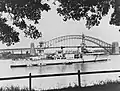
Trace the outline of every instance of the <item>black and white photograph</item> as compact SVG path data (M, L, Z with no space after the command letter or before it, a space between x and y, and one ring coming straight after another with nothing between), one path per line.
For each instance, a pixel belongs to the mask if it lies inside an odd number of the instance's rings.
M0 0L0 91L120 91L120 0Z

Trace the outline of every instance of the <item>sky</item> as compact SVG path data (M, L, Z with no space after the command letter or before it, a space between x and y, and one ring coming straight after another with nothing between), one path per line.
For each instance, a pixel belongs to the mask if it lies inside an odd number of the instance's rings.
M36 47L41 40L47 41L60 36L67 35L78 35L84 33L85 35L94 37L102 40L108 43L112 44L112 42L119 42L120 44L120 33L119 31L120 27L116 27L111 25L109 25L110 15L113 11L111 9L108 15L104 17L103 18L101 21L100 25L97 27L92 27L89 31L85 26L85 22L82 20L79 22L71 20L70 20L66 22L64 22L60 16L56 13L56 10L54 6L53 6L51 10L48 12L44 12L42 15L42 19L38 22L41 22L37 25L36 25L40 32L41 30L42 34L42 38L41 38L37 40L35 40L24 37L24 35L21 31L20 40L20 42L15 44L16 45L9 46L9 47L4 44L3 45L0 41L0 49L5 48L21 48L25 47L26 48L30 47L30 43L32 42L36 44L35 45Z

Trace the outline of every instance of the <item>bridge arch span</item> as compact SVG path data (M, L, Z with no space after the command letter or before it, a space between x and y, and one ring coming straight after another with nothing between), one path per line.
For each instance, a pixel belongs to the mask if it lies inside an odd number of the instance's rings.
M74 39L72 40L77 39L82 39L83 35L67 35L65 36L61 36L45 42L44 43L43 47L47 48L45 47L50 47L59 42L61 42L67 40ZM112 47L112 45L99 39L93 37L87 36L84 35L84 39L87 41L91 42L103 48L108 51L109 51L109 49L107 49ZM107 48L106 49L106 47L107 47Z

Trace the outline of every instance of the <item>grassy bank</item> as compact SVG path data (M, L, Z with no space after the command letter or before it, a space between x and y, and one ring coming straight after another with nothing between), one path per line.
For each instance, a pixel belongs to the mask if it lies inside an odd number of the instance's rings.
M114 82L111 81L107 82L102 82L98 84L94 84L93 86L79 87L78 86L72 87L70 86L66 88L57 89L43 90L41 91L120 91L120 82Z
M120 82L114 82L110 81L108 82L102 82L98 84L93 85L93 86L79 87L78 86L72 87L70 86L65 88L57 89L42 90L39 91L120 91ZM11 86L12 87L2 87L1 86L0 91L29 91L29 89L27 88L23 88ZM32 91L37 91L39 90L32 89Z
M27 88L21 88L17 86L15 87L16 86L12 86L10 87L2 87L1 86L0 91L29 91L29 89ZM33 89L32 89L32 91L37 91Z

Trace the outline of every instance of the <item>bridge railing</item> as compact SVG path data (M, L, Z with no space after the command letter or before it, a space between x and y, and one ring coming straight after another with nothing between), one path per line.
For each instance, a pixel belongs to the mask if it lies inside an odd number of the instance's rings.
M29 91L31 91L32 85L31 87L32 79L33 78L37 78L50 77L64 76L68 76L77 75L78 77L78 86L81 87L81 75L86 75L90 74L88 75L93 74L107 73L111 73L120 72L120 70L116 70L106 71L100 71L86 72L80 72L80 70L77 71L79 72L70 73L66 73L56 74L52 74L38 75L31 75L31 74L30 72L28 76L24 76L12 77L5 77L7 78L3 77L5 78L0 78L0 81L6 80L10 80L21 79L29 79Z

